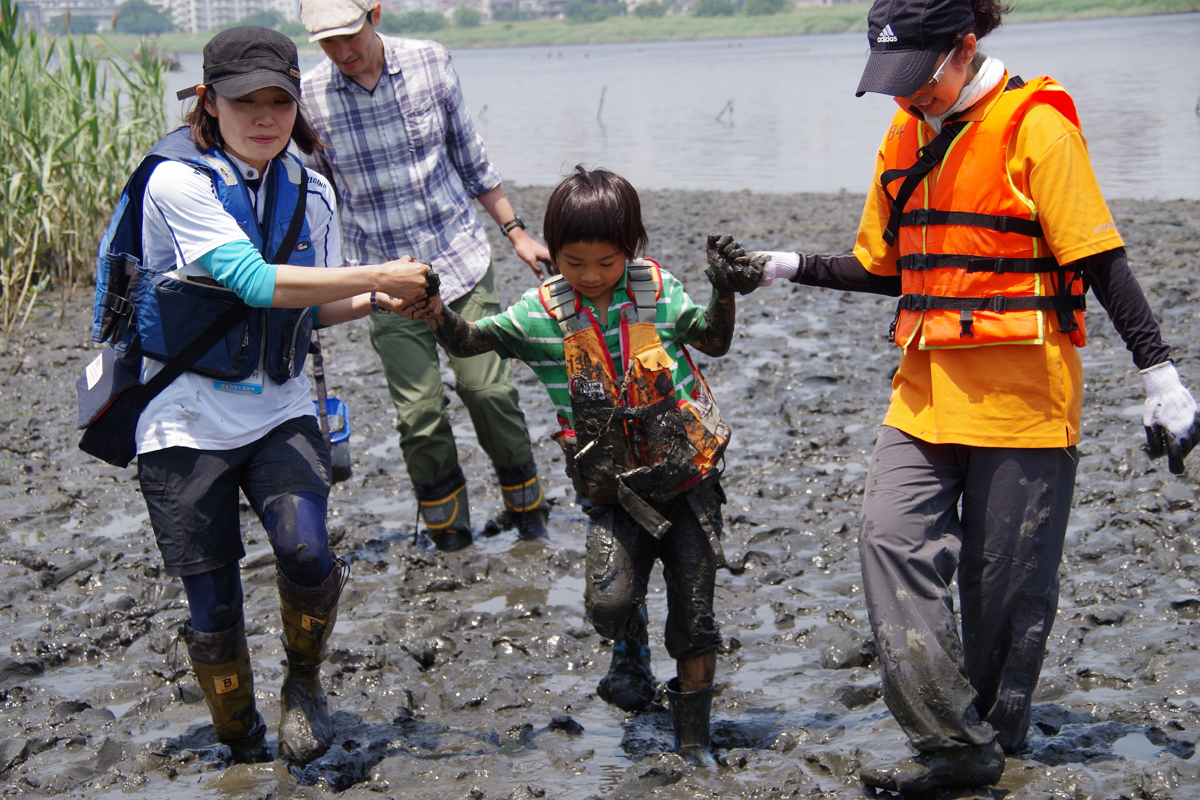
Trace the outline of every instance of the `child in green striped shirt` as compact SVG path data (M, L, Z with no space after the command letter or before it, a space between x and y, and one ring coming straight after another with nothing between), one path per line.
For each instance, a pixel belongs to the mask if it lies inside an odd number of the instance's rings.
M685 344L713 357L727 353L735 320L735 291L746 293L759 285L760 273L738 249L729 257L729 239L709 236L709 278L715 288L708 306L695 305L678 281L652 261L637 259L647 242L637 192L620 175L578 168L551 193L543 233L558 273L501 314L469 324L434 297L413 315L425 318L444 349L461 358L491 351L527 363L546 387L563 429L554 437L564 448L568 471L588 513L586 613L600 634L614 641L612 662L597 694L626 711L641 711L657 694L649 657L645 593L654 560L662 560L668 589L667 651L676 660L677 676L665 686L675 729L677 751L692 764L712 765L708 727L719 634L713 612L714 576L724 559L720 541L722 492L717 465L730 434Z

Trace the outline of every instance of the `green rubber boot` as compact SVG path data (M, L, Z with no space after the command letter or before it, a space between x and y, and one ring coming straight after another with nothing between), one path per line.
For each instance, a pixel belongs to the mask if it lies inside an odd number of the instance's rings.
M451 474L433 483L414 486L422 518L426 526L428 535L438 550L448 552L464 549L472 543L472 535L465 477L457 465Z
M518 538L524 540L548 539L547 525L549 512L549 506L545 498L535 462L530 458L526 463L512 468L496 468L506 513L513 526L517 529Z

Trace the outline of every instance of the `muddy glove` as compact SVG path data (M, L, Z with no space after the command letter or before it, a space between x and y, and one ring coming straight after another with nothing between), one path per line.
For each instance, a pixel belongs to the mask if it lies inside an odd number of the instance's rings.
M762 263L754 264L735 240L730 235L709 234L707 241L708 267L705 272L718 294L729 294L736 291L743 295L748 294L758 287L762 274Z
M440 293L440 278L433 268L432 263L425 261L420 261L417 263L422 263L429 267L426 274L426 298L432 297Z
M1147 396L1143 419L1151 458L1156 458L1167 452L1169 471L1174 474L1183 474L1185 468L1184 459L1200 439L1200 426L1197 422L1197 405L1191 394L1182 384L1173 362L1169 360L1140 372Z
M762 264L762 276L758 286L770 286L774 280L779 279L789 280L795 276L799 269L800 257L798 253L792 252L764 251L756 251L749 253L751 264Z

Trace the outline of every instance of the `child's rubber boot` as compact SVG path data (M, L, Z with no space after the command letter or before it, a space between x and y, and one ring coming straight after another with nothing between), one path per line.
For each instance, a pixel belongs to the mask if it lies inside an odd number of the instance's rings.
M190 660L207 705L219 742L230 748L234 760L239 763L260 763L274 760L265 742L266 726L255 705L252 671L243 617L232 628L215 632L198 631L185 624L181 630Z
M292 583L277 566L276 575L280 598L286 666L280 693L281 709L279 736L279 752L282 757L295 764L304 765L324 754L333 742L333 727L326 698L320 679L320 666L325 658L325 647L336 620L338 601L349 574L348 564L336 558L334 569L322 583L311 588Z
M518 538L524 540L548 539L547 525L549 506L545 498L535 462L531 457L526 463L512 468L496 468L506 512L510 521L517 528Z
M417 497L421 515L427 529L427 533L434 545L439 551L448 552L464 549L472 543L472 536L465 478L460 467L456 466L449 475L430 484L415 485L414 489Z
M694 692L684 693L679 692L678 678L673 678L667 683L666 694L671 712L675 737L675 751L691 765L699 767L716 767L717 763L710 750L710 740L709 727L713 690L711 686L706 689Z
M625 637L613 643L612 658L608 673L598 684L597 693L603 700L625 711L634 713L642 711L652 702L657 692L655 679L651 668L645 607L641 606L627 624Z

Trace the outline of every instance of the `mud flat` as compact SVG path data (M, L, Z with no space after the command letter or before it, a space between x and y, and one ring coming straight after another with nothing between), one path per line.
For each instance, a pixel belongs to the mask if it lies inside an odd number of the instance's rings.
M694 771L672 754L669 715L656 707L634 719L607 706L593 691L610 658L610 644L590 630L582 611L584 522L561 470L547 398L526 367L515 369L553 507L550 543L521 543L505 531L460 554L442 555L414 544L415 505L397 446L382 372L360 323L324 335L332 390L351 405L355 476L332 493L330 522L337 549L354 566L324 673L336 712L337 740L331 753L301 772L276 764L226 767L175 632L187 614L179 585L162 574L133 470L111 469L77 452L73 383L88 358L89 297L41 310L0 356L0 517L0 795L100 798L412 798L853 798L865 796L855 775L859 765L907 753L905 740L880 698L855 549L859 497L896 357L884 340L891 301L784 285L739 300L739 330L729 357L700 360L735 436L726 460L726 550L746 570L718 573L717 608L723 634L713 732L723 768ZM1196 517L1198 458L1188 476L1174 477L1143 453L1140 381L1123 346L1100 312L1091 314L1079 483L1063 568L1060 611L1038 693L1029 751L1010 762L996 790L954 797L1191 799L1200 796L1200 762L1192 756L1200 725L1200 529ZM708 231L733 231L751 248L841 252L852 243L861 196L647 192L643 196L652 244L649 252L703 299L702 248ZM1194 272L1200 250L1200 202L1113 202L1139 278L1159 314L1186 382L1200 390ZM282 655L270 547L244 506L246 608L260 707L274 726ZM499 490L457 400L451 401L477 527L500 510ZM652 649L659 679L674 675L660 638L666 602L660 575L651 587ZM513 300L532 281L508 251L497 251L503 298ZM548 189L512 191L527 220L539 218Z

